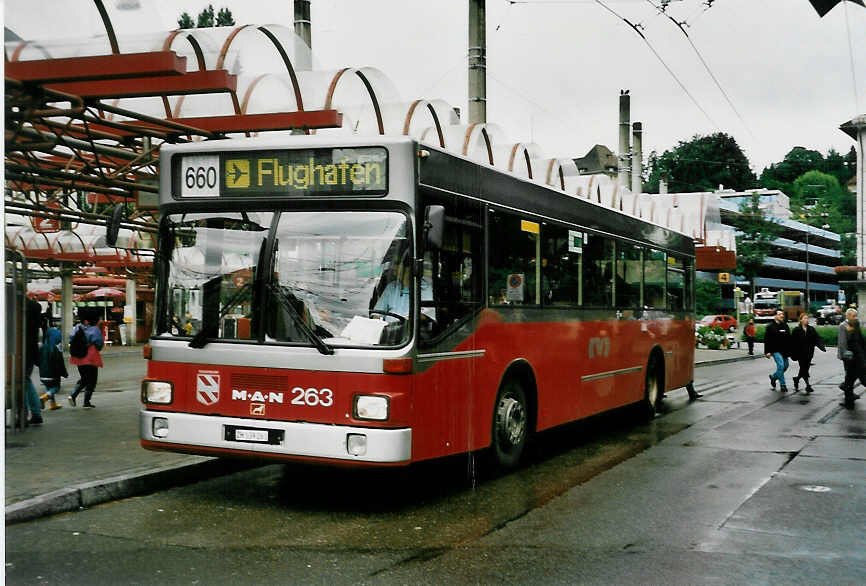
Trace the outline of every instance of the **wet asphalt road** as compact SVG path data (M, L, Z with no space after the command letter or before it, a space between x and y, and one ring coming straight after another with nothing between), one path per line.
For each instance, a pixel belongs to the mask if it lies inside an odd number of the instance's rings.
M812 376L817 392L811 396L770 393L765 383L770 361L759 360L696 369L696 379L705 399L690 405L680 390L665 400L665 412L647 425L626 411L555 430L540 437L527 465L511 474L495 475L467 455L395 471L353 471L293 465L272 465L161 492L9 527L6 532L6 579L8 584L97 584L482 583L861 584L866 571L866 465L862 450L866 432L862 411L851 413L836 409L839 362L820 354ZM805 486L798 478L823 479Z

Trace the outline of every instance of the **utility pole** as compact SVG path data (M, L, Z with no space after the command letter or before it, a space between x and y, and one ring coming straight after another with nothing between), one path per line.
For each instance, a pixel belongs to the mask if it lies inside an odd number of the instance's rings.
M296 46L294 64L297 69L303 71L312 71L311 37L310 0L294 0L294 28L296 36L295 40Z
M469 28L468 57L468 90L469 124L486 123L486 33L485 0L469 0L469 15L468 24Z
M805 241L805 254L806 276L806 305L805 310L808 315L810 306L810 276L809 269L810 271L809 262L809 236L810 228L807 224L806 236Z

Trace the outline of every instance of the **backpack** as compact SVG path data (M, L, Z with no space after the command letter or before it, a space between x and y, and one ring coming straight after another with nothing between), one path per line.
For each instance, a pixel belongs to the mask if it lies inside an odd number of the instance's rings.
M69 346L70 356L77 358L84 358L88 352L88 344L84 330L84 328L79 326L75 331Z

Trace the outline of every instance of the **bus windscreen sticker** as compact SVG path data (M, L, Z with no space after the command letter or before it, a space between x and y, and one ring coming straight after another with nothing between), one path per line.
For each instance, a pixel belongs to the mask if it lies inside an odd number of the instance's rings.
M379 195L387 193L387 150L382 147L358 147L354 148L324 148L293 150L239 151L210 155L185 155L180 166L178 192L184 197L220 196L225 197L363 195Z

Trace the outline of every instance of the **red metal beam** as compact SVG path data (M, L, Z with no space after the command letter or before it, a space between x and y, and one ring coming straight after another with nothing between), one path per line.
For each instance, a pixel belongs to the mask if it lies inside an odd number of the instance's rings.
M5 68L5 76L19 81L40 83L114 79L154 76L180 75L186 73L186 58L170 51L156 52L50 59L26 61L7 62Z
M736 253L720 247L712 246L695 246L696 258L695 265L697 270L710 271L736 271Z
M46 88L80 96L84 100L107 98L122 98L234 92L237 86L237 78L224 70L194 72L173 76L138 77L134 78L57 83L46 84Z
M206 131L218 133L232 133L286 130L306 128L310 129L329 128L337 128L342 126L342 113L335 110L319 110L313 111L231 115L204 117L176 118L171 121ZM151 124L140 122L130 122L130 126L138 126L157 127Z

